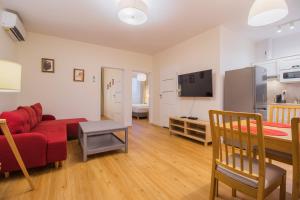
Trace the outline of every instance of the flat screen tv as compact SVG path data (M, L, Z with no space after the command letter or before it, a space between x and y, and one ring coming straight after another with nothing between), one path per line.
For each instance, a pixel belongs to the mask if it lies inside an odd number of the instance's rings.
M181 97L213 97L212 75L212 70L207 70L205 71L201 71L193 73L186 74L180 75L178 77L178 91L179 89L178 95Z

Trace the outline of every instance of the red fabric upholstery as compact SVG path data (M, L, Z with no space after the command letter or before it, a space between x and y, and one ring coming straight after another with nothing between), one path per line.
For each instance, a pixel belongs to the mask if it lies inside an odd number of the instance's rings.
M26 167L29 168L43 166L47 163L46 160L47 140L46 136L40 133L35 133L25 133L13 135L14 140L17 146ZM3 172L19 170L19 166L4 136L0 136L0 161L2 165L1 170Z
M35 111L29 106L21 106L17 108L19 109L17 110L22 110L22 109L26 111L29 115L30 119L29 117L30 121L30 125L31 129L35 127L37 125L38 121Z
M31 111L26 107L19 107L19 109L14 111L1 113L0 117L7 120L11 132L20 133L13 136L26 166L28 168L43 166L49 163L66 160L67 156L67 136L77 136L78 128L78 123L87 120L83 118L73 119L55 120L54 115L46 118L50 120L38 122L35 127L28 131L24 131L30 128L30 116L33 116ZM4 172L19 170L19 167L12 153L4 136L0 134L0 162L2 163L2 167L1 171ZM29 108L34 111L30 106ZM34 115L37 120L36 114Z
M42 121L55 120L56 120L55 116L51 115L42 115Z
M35 112L36 116L38 120L38 122L42 121L42 115L43 111L42 106L40 103L37 103L31 106Z
M12 134L16 134L30 131L30 122L29 124L30 119L29 115L26 111L22 110L13 110L15 111L7 112L3 112L0 116L1 119L6 119L8 126Z

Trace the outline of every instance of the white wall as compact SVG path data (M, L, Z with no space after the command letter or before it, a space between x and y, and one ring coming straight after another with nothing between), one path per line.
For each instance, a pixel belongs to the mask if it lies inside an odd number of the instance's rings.
M44 106L45 112L53 114L60 118L81 117L85 117L91 120L99 119L100 115L100 75L102 66L120 68L124 69L125 84L124 88L128 95L125 95L125 113L127 121L126 124L131 124L131 75L133 70L137 70L151 72L152 68L152 57L147 55L105 47L81 42L33 33L29 33L27 41L19 45L17 49L18 61L23 65L22 84L22 90L17 103L27 105L36 102L41 102ZM41 59L43 57L55 59L55 74L41 72ZM85 83L73 82L73 68L81 68L85 69ZM95 82L91 81L94 75L96 78Z
M154 116L156 124L161 124L162 118L161 120L160 110L165 108L160 107L160 86L159 81L169 76L175 78L177 81L177 75L179 74L192 72L209 69L213 69L214 77L214 98L185 98L175 97L175 110L173 111L175 115L189 115L191 109L192 111L191 115L199 117L201 119L208 120L208 109L221 109L222 105L220 93L221 94L222 89L219 76L220 56L220 33L219 28L214 28L195 37L181 43L162 52L155 55L154 58L154 69L158 69L159 73L155 70L155 74L154 74L156 82L154 86L155 104Z
M12 61L16 61L16 42L13 41L2 27L0 27L0 59L8 60ZM0 113L4 111L6 111L14 109L17 105L16 103L17 95L16 93L0 93ZM0 5L0 17L3 10L1 4Z
M220 27L221 34L220 32L221 38L220 44L221 50L221 55L220 59L222 71L224 72L230 70L248 67L254 62L255 58L255 42L249 39L243 35L239 33L233 31L224 26Z
M156 121L154 122L157 124L162 124L162 116L161 112L164 108L160 107L162 100L160 97L161 81L157 80L162 80L167 77L174 77L177 81L177 74L187 73L209 69L213 69L214 75L214 98L185 98L175 97L175 104L173 114L180 116L185 116L192 115L204 120L208 120L208 110L213 109L223 109L223 86L224 72L228 70L247 67L254 61L255 53L255 47L254 42L240 34L232 31L223 26L221 26L207 31L162 52L155 55L154 58L154 69L160 69L154 71L155 81L154 86L155 104L154 113Z

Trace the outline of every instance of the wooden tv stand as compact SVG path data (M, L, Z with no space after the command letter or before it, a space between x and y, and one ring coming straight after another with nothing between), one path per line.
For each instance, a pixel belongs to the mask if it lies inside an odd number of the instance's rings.
M191 120L186 118L174 117L170 117L169 120L169 130L171 135L174 134L180 135L189 138L202 142L206 147L208 145L207 144L212 142L211 135L210 125L209 122L198 120Z

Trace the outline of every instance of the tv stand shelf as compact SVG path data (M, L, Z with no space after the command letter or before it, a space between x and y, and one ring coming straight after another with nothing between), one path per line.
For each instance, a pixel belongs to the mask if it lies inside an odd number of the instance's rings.
M185 118L175 117L170 117L169 120L169 130L171 135L174 134L183 136L192 139L202 142L205 146L210 143L212 142L211 137L210 125L209 122L198 120L193 120Z

